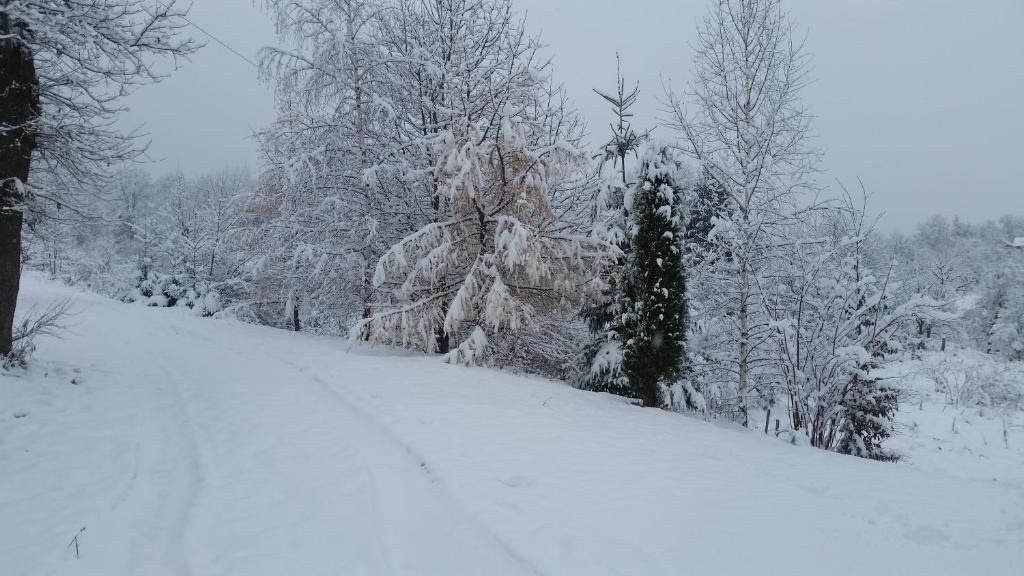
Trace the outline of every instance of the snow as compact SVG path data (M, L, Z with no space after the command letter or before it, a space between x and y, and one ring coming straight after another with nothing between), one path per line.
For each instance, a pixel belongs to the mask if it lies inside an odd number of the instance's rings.
M1024 237L1016 237L1010 244L1010 246L1016 248L1024 248Z
M878 574L1024 574L1024 462L1008 459L996 478L947 470L926 463L882 464L791 445L758 434L630 405L618 397L577 391L559 383L455 366L382 348L346 350L348 342L193 316L179 310L133 307L71 290L28 275L23 282L22 308L73 296L76 312L66 339L41 341L34 365L26 372L0 375L0 562L4 574L178 575L460 574L643 575L676 574L862 574L867 567ZM1024 432L1012 429L1009 444L1024 445Z
M937 388L935 376L929 373L939 369L952 382L963 385L963 371L974 372L979 384L991 384L994 373L984 371L985 366L998 364L988 355L970 350L959 350L945 355L935 352L924 353L923 359L898 362L886 368L884 375L899 376L905 393L898 416L899 434L890 441L890 446L904 455L903 464L922 470L959 477L1013 485L1017 490L1024 490L1024 412L1007 407L986 407L971 403L950 403ZM1024 389L1024 366L1013 378ZM961 390L959 396L967 396Z

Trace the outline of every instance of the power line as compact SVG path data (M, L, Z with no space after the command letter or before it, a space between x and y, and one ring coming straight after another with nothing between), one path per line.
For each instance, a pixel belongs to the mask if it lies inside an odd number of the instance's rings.
M178 16L187 23L244 61L258 70L259 68L257 64L241 53L202 27L187 18L186 14L182 14ZM154 0L159 4L170 10L173 8L162 0Z

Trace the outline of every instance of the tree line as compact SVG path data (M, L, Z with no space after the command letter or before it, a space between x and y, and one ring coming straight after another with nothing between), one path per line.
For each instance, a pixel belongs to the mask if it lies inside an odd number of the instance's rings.
M262 166L257 176L236 169L192 179L176 174L154 180L139 170L76 173L44 159L5 180L8 218L19 218L17 261L151 306L185 306L204 316L228 316L281 328L332 334L440 354L447 362L515 369L563 379L581 388L626 396L646 406L697 412L774 432L825 449L886 461L897 457L885 448L899 400L899 387L877 375L886 364L919 350L976 347L1007 360L1024 360L1024 300L1016 238L1024 236L1024 222L1006 218L1001 230L933 220L911 237L878 234L861 190L824 194L816 178L821 152L809 144L811 116L801 99L811 63L780 0L716 0L695 34L696 51L686 92L664 92L658 132L633 127L631 110L640 94L619 69L614 89L597 91L613 111L599 150L587 150L587 128L510 0L270 0L266 3L281 43L260 53L260 74L275 86L276 120L258 133ZM109 6L108 18L123 25L122 58L187 55L197 46L179 35L183 11L141 9L127 20ZM58 102L40 99L18 109L32 119L29 131L6 115L1 153L26 163L55 150L57 160L87 153L71 146L48 148L44 122L63 112ZM21 61L49 62L56 49L29 31L51 23L0 2L5 46L19 49ZM117 112L105 99L83 138L112 138L96 162L137 154L130 135L114 137L102 121ZM147 67L100 71L137 82L160 79ZM9 289L0 296L14 318ZM969 270L962 256L977 253Z

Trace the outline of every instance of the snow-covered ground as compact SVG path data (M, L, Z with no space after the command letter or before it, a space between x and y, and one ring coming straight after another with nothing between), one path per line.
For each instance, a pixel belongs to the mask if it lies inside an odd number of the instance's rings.
M976 352L962 350L946 354L926 353L924 358L896 363L888 371L888 375L897 379L905 392L898 419L898 435L887 444L903 455L903 465L953 476L1011 484L1024 491L1024 411L996 402L995 407L984 407L969 401L971 396L983 395L983 390L970 390L993 385L992 379L998 377L1012 382L1024 394L1024 367L1018 367L1004 374L993 374L1008 365L993 361L989 356ZM938 388L943 381L955 389L947 391ZM943 379L937 383L937 374Z
M764 436L665 412L634 407L612 397L576 391L563 384L441 364L435 359L376 351L348 351L344 341L192 317L182 311L129 306L30 277L24 282L22 310L70 296L76 300L71 335L43 341L29 372L0 375L0 575L68 574L125 575L494 575L823 574L1024 575L1024 429L1010 424L1005 444L990 415L961 417L953 433L949 409L929 401L905 409L905 434L893 444L908 453L905 464L881 464L790 445Z

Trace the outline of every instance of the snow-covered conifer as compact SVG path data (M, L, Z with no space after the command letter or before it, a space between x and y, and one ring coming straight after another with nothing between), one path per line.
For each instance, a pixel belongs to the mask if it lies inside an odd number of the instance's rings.
M594 89L600 97L610 104L615 120L610 126L612 135L600 155L599 174L600 184L594 199L593 235L617 247L621 252L614 264L601 271L603 287L583 310L582 315L591 332L591 341L584 347L582 355L584 365L581 371L580 386L589 390L604 391L626 396L634 395L628 381L622 370L622 350L621 335L623 286L622 281L624 268L632 266L633 262L629 239L626 233L628 215L624 204L627 188L631 185L627 175L631 172L627 165L631 157L636 157L640 147L648 138L647 132L638 132L631 126L632 108L639 95L639 85L628 91L621 70L621 62L617 56L617 91L611 94ZM610 173L604 170L611 163Z
M650 147L640 159L639 178L627 198L627 207L630 213L631 263L625 267L622 282L623 295L622 366L634 396L642 400L645 406L660 407L665 404L663 389L677 383L686 371L686 289L684 265L684 192L686 184L682 166L666 146ZM687 406L694 407L698 401L691 397L692 388L685 386Z

